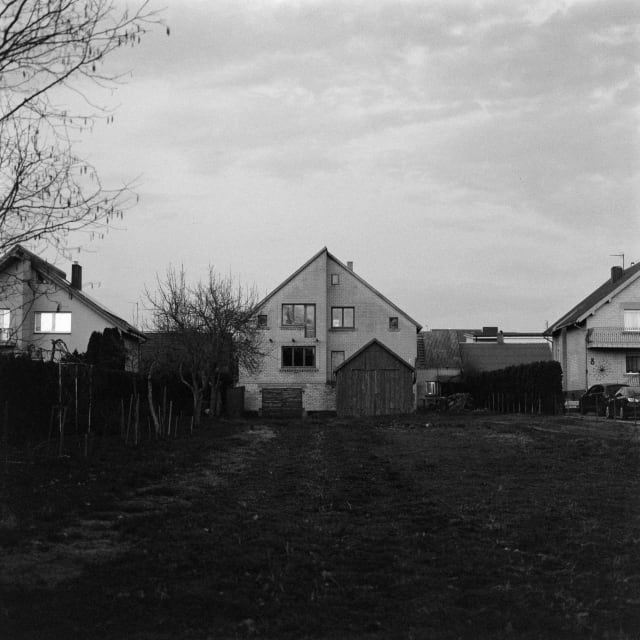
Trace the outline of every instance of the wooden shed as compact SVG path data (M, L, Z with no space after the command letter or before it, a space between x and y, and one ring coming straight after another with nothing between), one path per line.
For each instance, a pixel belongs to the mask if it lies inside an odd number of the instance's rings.
M336 368L336 405L338 416L367 416L409 413L414 410L414 396L413 392L414 368L377 339L373 339Z

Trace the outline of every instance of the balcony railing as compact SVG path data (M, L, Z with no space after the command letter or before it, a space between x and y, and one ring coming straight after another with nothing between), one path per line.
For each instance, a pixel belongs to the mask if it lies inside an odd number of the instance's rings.
M587 337L588 346L592 348L640 348L640 330L632 330L621 327L598 327L589 329Z

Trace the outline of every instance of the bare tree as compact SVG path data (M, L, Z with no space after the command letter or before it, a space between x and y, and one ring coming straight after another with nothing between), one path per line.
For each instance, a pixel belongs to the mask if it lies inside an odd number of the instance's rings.
M64 251L70 231L85 230L98 234L136 200L129 184L110 190L103 188L95 168L73 152L73 137L91 128L99 117L111 122L113 114L93 104L87 92L91 86L101 89L116 86L122 78L105 71L104 59L118 47L138 45L148 25L159 22L157 12L149 10L147 0L131 13L117 9L112 0L4 0L0 4L0 253L19 243L41 239ZM78 103L79 97L82 112L70 112L69 104Z
M173 367L178 373L182 382L189 387L193 398L194 423L199 424L204 401L209 390L212 413L217 411L219 392L225 379L233 379L238 365L249 370L254 370L263 356L260 337L255 315L257 296L254 289L248 289L235 282L232 276L221 276L210 266L207 279L191 285L187 281L184 267L178 271L169 266L163 281L158 276L156 292L145 291L145 295L151 306L151 330L165 334L166 339L158 343L161 347L152 357L154 362L164 368Z

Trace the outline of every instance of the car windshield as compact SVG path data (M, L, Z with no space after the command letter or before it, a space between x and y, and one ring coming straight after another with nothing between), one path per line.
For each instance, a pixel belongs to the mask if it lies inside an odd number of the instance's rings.
M615 384L611 385L605 385L605 392L612 394L616 393L619 389L624 388L628 388L628 386L623 384Z
M618 391L616 395L619 397L640 397L640 388L624 387Z

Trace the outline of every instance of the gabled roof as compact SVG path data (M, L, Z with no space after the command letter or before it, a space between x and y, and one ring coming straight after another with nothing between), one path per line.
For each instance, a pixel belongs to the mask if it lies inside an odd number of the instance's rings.
M367 343L339 365L335 369L336 372L361 355L365 351L369 349L374 344L380 347L401 363L412 371L415 369L407 362L391 349L377 339L375 338Z
M498 370L517 365L550 360L552 356L551 350L548 344L536 343L515 343L511 344L497 343L461 343L460 346L463 368L465 372Z
M324 254L346 270L357 280L408 320L415 325L418 332L423 327L420 324L381 293L341 261L328 251L327 247L324 247L294 272L284 281L274 289L263 299L256 305L257 310L261 307L278 292L293 280L312 263Z
M127 334L139 340L145 340L145 334L118 316L112 313L106 308L81 290L74 287L66 279L66 274L61 270L20 245L16 246L0 258L0 272L13 260L23 260L28 259L31 263L33 269L80 301L107 320L111 324Z
M459 344L464 341L464 334L467 332L463 330L447 329L431 329L433 330L420 332L418 336L418 355L416 363L416 368L425 369L437 368L460 369L462 365Z
M589 295L580 302L545 331L545 335L550 335L565 327L581 322L590 315L638 278L640 275L640 261L638 263L622 271L620 275L614 280L610 278Z

